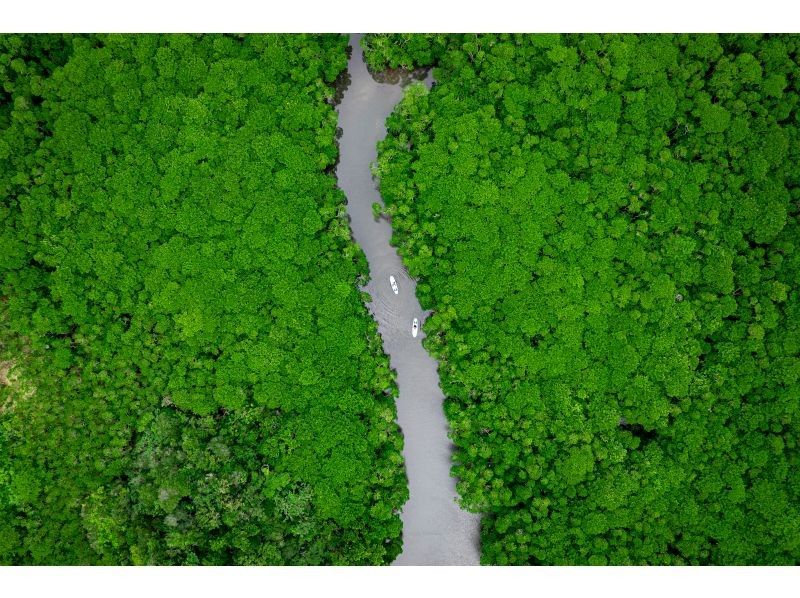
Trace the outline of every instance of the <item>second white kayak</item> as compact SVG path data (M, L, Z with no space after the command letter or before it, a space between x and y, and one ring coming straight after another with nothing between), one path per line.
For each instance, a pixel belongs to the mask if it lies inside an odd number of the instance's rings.
M412 324L412 337L416 338L418 334L419 328L419 322L417 318L414 318Z
M393 275L390 275L389 278L390 284L393 291L395 295L399 294L399 290L396 279Z

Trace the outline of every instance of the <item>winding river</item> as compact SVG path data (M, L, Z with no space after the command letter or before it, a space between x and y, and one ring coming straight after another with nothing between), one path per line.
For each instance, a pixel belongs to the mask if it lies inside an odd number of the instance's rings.
M367 70L360 45L361 35L353 34L350 38L352 53L348 67L350 82L338 106L340 137L340 159L336 172L339 184L347 198L347 208L354 237L365 253L369 264L370 280L365 290L372 296L370 311L377 322L384 348L396 372L399 391L397 402L398 421L404 436L404 457L411 497L402 509L403 535L403 550L394 565L479 565L479 516L461 510L456 501L455 480L450 475L453 446L448 437L448 424L443 411L443 395L439 385L437 363L422 347L423 331L414 339L411 332L412 321L416 316L422 323L427 314L422 311L416 296L416 283L407 274L395 249L390 244L392 232L390 223L383 219L376 221L372 213L372 203L382 202L369 166L377 160L377 142L386 136L385 120L402 97L404 85L411 81L408 77L395 83L382 83L375 80ZM395 295L389 283L390 274L396 278L400 294Z

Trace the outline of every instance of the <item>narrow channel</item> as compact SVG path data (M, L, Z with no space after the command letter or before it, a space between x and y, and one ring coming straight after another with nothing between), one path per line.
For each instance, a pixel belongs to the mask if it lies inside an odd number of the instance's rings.
M397 374L399 393L397 403L398 421L404 436L404 456L409 485L410 498L402 510L403 534L403 550L394 565L479 565L479 516L462 511L457 503L455 480L450 475L453 447L448 437L448 424L443 411L443 395L439 386L438 363L422 348L423 332L413 339L411 329L415 316L422 324L427 314L421 310L416 294L416 282L409 277L395 248L391 246L392 225L384 219L375 221L371 204L382 201L369 167L377 158L377 143L386 136L385 120L402 97L404 85L411 80L407 77L395 83L379 83L369 73L363 60L359 34L351 34L352 52L348 67L350 82L339 105L340 157L336 172L339 184L347 198L347 208L354 238L366 254L370 271L370 281L365 290L373 297L369 308L378 325L384 348ZM389 281L390 274L396 278L400 293L395 296Z

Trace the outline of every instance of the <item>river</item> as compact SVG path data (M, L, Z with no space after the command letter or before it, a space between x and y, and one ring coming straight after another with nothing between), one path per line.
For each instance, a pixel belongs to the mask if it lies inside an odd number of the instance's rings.
M394 565L479 565L479 516L461 510L456 501L455 479L450 476L453 446L448 437L448 424L443 411L443 395L439 386L438 363L422 348L423 332L413 339L411 331L413 317L423 322L427 314L422 311L416 296L416 282L408 276L396 251L391 245L392 226L386 219L374 220L371 204L382 201L369 166L377 160L377 143L386 136L385 120L402 97L404 87L411 79L406 77L396 83L380 83L371 76L366 67L359 42L362 35L352 34L350 40L352 51L348 66L350 82L337 108L341 130L340 157L336 172L339 184L347 198L347 209L354 238L366 255L370 271L370 281L365 290L373 297L369 308L378 325L384 348L397 375L399 394L397 401L398 423L404 435L404 456L410 496L402 511L403 533L403 550ZM389 283L390 274L396 278L400 294L395 295Z

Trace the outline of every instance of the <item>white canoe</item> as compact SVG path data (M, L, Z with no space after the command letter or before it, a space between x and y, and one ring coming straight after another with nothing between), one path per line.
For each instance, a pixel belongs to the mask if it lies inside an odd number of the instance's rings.
M419 328L419 322L417 318L414 318L412 324L412 337L416 338L418 334Z
M396 279L393 275L390 275L389 278L390 284L393 291L395 295L399 294L399 290Z

